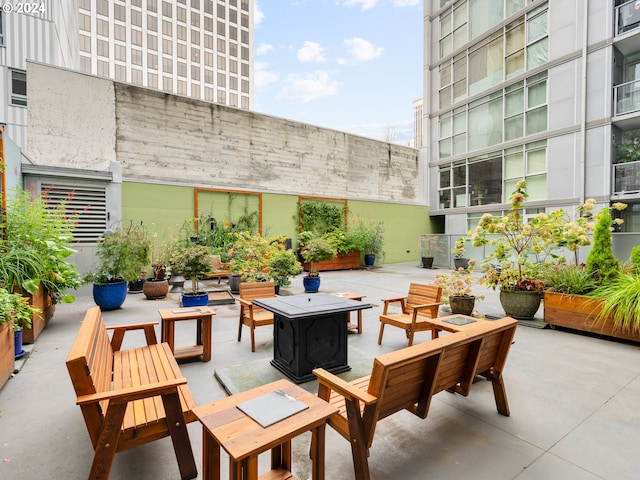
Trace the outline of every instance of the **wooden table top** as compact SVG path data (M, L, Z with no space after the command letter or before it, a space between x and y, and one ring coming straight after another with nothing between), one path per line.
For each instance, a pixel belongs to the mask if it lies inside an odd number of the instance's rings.
M483 318L474 317L458 314L454 314L446 316L434 318L424 318L424 321L435 326L440 330L455 333L465 329L466 326L475 324L477 322L482 322L487 321ZM454 323L449 323L453 319L464 319L471 320L471 322L463 325L458 325ZM423 318L421 316L421 321Z
M215 311L208 307L186 307L182 308L159 309L159 314L163 320L172 320L195 319L215 315Z
M337 412L337 408L289 381L284 379L208 403L194 408L193 412L217 443L221 445L233 460L237 461L261 453L279 445L285 441L303 433L326 422L326 419ZM278 422L265 428L237 408L238 404L276 390L280 390L306 404L310 407Z

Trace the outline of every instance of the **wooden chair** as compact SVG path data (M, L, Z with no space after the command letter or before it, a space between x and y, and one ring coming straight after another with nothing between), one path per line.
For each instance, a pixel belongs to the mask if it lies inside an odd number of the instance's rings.
M445 390L467 397L470 393L476 375L483 376L492 382L495 404L499 413L508 417L510 413L502 374L517 326L517 321L509 317L494 321L482 321L461 327L459 332L413 346L378 356L374 360L370 375L348 382L322 369L312 370L319 382L318 396L338 408L340 412L328 419L328 424L351 443L355 476L359 480L370 479L367 457L374 438L377 422L402 410L406 410L423 419L427 417L433 395Z
M212 255L212 270L204 274L204 277L210 279L217 278L219 285L221 282L221 278L230 277L230 272L227 266L222 261L220 255Z
M413 344L414 336L415 332L420 331L432 330L432 338L438 338L438 331L433 329L433 326L419 317L437 318L442 291L441 287L431 284L424 284L410 283L408 296L385 299L383 299L384 305L383 313L380 317L380 328L378 340L379 346L382 342L385 324L387 324L404 329L408 340L408 347ZM399 302L401 307L402 313L392 314L388 313L388 306L395 302Z
M244 324L250 328L251 344L251 351L255 353L255 343L254 328L266 325L273 325L274 319L274 314L252 304L252 300L257 299L275 297L275 287L273 282L257 282L249 283L241 282L239 288L240 314L238 332L238 341L241 341L242 328Z
M195 401L167 344L156 342L154 326L157 322L138 324L119 325L111 328L114 332L110 341L99 307L89 309L81 325L66 362L67 368L77 396L76 403L80 406L95 453L89 480L108 479L115 453L160 439L167 436L171 437L182 480L196 478L197 470L188 435L186 423L196 420L192 410L195 406ZM148 345L127 350L120 350L124 332L143 328Z

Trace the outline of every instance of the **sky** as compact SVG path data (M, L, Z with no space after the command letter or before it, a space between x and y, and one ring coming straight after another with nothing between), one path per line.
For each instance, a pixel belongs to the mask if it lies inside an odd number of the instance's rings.
M422 97L423 73L423 0L255 0L254 40L255 64L254 80L255 84L254 108L257 112L380 140L388 140L404 145L413 140L413 101Z

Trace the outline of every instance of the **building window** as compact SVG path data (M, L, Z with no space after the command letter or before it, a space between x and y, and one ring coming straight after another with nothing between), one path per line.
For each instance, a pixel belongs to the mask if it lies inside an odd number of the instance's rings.
M20 106L27 106L27 95L26 72L17 70L11 70L11 105Z
M3 11L0 11L0 46L4 46L5 44L4 37L5 33L5 29L4 20L5 20L4 13Z

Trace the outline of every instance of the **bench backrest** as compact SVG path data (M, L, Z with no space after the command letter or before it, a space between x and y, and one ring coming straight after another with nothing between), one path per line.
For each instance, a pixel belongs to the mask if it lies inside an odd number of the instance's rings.
M489 371L502 372L517 324L516 320L507 317L496 321L480 321L476 324L468 326L462 331L433 340L376 357L369 382L368 393L379 398L374 404L366 406L363 415L364 425L369 444L373 438L376 422L398 411L405 409L423 418L427 416L432 396L440 391L450 389L467 396L475 375Z
M101 313L100 308L96 306L88 310L84 318L66 361L67 368L77 396L86 395L109 390L112 382L113 360L113 351ZM95 447L106 409L106 402L102 405L98 403L82 406L82 411L89 434Z
M433 284L426 284L410 283L409 292L404 307L404 313L411 314L414 306L441 302L440 301L442 293L441 288ZM427 312L423 311L419 313L422 315Z
M274 297L276 296L274 282L241 282L239 286L239 295L243 300L250 301L257 299ZM253 307L253 311L263 311L263 309L254 305Z

